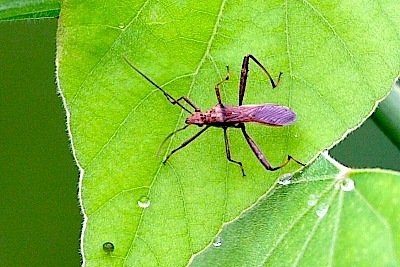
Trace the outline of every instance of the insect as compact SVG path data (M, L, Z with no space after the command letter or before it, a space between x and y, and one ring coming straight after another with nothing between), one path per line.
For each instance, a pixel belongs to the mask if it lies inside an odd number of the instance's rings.
M177 99L174 98L137 68L124 56L125 61L137 72L148 81L163 93L168 100L173 104L178 106L187 112L191 114L185 121L186 125L170 134L166 138L163 143L176 133L185 129L191 125L196 125L200 127L206 126L196 134L169 153L163 162L165 164L170 157L179 150L185 147L194 140L211 127L219 127L223 129L225 142L226 154L228 160L240 166L243 176L246 176L242 162L232 159L230 151L230 146L227 133L227 129L231 127L240 129L250 147L261 163L268 171L275 171L285 166L292 160L304 166L301 162L289 155L284 163L276 167L272 167L267 159L251 137L247 134L245 123L256 123L271 126L284 126L292 124L296 121L296 115L290 108L274 104L242 105L246 87L249 69L249 61L252 60L265 72L269 79L273 88L278 86L282 73L280 73L276 82L274 80L268 70L252 55L248 54L243 58L239 90L239 106L233 106L224 105L221 100L220 89L221 84L222 84L230 79L229 68L227 67L228 73L225 79L216 84L215 91L218 102L219 103L204 113L190 98L184 96ZM184 101L195 110L192 112L180 102Z

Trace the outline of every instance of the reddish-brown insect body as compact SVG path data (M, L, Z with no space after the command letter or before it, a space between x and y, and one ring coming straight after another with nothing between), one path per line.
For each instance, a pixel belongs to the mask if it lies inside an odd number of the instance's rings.
M242 67L239 91L239 106L226 106L222 103L219 88L221 84L230 79L229 70L226 78L217 84L215 88L218 104L206 112L202 112L188 97L182 97L175 99L133 65L124 57L128 64L147 80L160 90L172 104L176 104L191 114L186 120L186 125L182 128L170 134L164 142L176 132L184 130L191 125L206 126L192 137L170 152L164 161L164 163L176 152L190 143L212 126L222 128L224 132L225 143L227 159L232 162L238 164L241 168L243 176L245 176L244 168L241 162L233 160L231 157L227 130L229 127L240 128L247 142L252 150L259 160L267 170L274 171L284 167L291 159L299 164L305 166L301 162L288 155L287 160L281 165L276 167L272 167L260 149L246 131L245 123L257 123L272 126L284 126L292 124L296 121L296 115L290 108L274 104L246 105L242 105L248 74L249 59L252 59L267 75L274 89L279 83L282 73L281 72L276 83L269 72L253 55L249 54L244 57ZM194 109L194 114L190 111L179 101L183 100Z
M274 104L249 105L235 106L225 106L221 104L218 104L211 109L205 112L197 111L185 120L187 124L193 124L201 126L203 125L207 125L219 127L226 127L224 126L233 127L240 123L257 123L272 126L283 126L291 124L296 121L296 115L290 108Z

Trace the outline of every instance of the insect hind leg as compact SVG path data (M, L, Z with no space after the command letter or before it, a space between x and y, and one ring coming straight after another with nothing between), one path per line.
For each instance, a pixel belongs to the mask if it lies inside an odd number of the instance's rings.
M274 167L271 168L270 171L274 171L284 167L292 160L299 164L300 165L304 166L306 165L296 159L290 155L288 155L287 158L287 160L282 164L280 166Z
M277 87L279 85L281 78L282 73L281 71L276 82L275 81L269 71L251 54L247 54L249 55L244 56L242 66L240 82L239 91L239 106L241 106L242 105L245 92L246 88L249 69L249 60L252 59L267 75L273 88Z
M271 171L275 171L280 169L285 166L292 160L299 164L303 166L305 166L305 165L296 159L289 155L288 156L286 162L276 167L272 167L268 160L267 159L251 137L247 134L246 129L244 124L241 124L240 127L244 136L246 140L253 152L257 157L260 162L267 170Z
M255 62L267 75L270 81L273 88L277 87L279 85L281 78L281 77L283 73L281 71L276 82L275 81L272 77L272 76L268 70L252 55L250 53L249 55L246 55Z

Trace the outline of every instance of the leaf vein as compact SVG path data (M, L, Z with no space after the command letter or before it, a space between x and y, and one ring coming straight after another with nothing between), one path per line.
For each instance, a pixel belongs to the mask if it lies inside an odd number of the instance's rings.
M282 241L283 243L283 241L292 229L299 223L301 219L309 213L314 207L313 206L309 206L292 222L289 226L286 231L282 234L271 248L265 255L264 259L262 260L262 264L259 265L261 266L265 266L268 259L279 246ZM333 183L327 187L318 198L319 199L320 199L326 194L334 187L335 183ZM269 195L272 196L273 194Z
M183 206L185 217L185 221L188 233L187 234L189 246L189 249L192 254L194 253L193 250L192 238L190 228L189 216L188 211L186 204L184 191L181 179L180 178L174 167L169 163L177 180L181 197L182 198Z
M334 223L332 236L332 240L329 253L328 262L328 266L333 266L333 259L334 257L336 244L337 238L339 231L340 221L342 213L344 192L342 190L339 192L338 209L338 213L336 217L336 219Z
M324 217L325 216L320 216L315 222L315 223L310 233L307 237L299 253L293 266L297 266L307 249L311 241L311 240L314 236ZM333 190L333 193L328 203L330 203L326 206L330 207L335 198L335 197L337 194L338 190Z
M81 91L83 87L83 86L87 80L93 73L96 68L103 60L108 53L112 49L119 39L119 38L124 31L123 29L117 37L116 37L114 42L110 45L108 50L104 52L97 62L82 81L82 82L79 86L78 90L77 91L74 95L71 100L71 103L73 103ZM126 28L125 26L125 29L129 27L138 17L140 15L144 8L150 0L146 0L146 1L138 11L136 14L128 24Z

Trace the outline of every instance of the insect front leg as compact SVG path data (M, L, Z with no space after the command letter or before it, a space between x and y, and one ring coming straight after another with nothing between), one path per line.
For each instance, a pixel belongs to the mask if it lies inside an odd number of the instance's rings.
M247 83L247 80L249 68L248 69L249 63L249 59L252 59L267 75L270 81L273 88L277 87L280 82L280 77L281 79L282 72L281 71L278 77L277 82L275 82L270 73L253 55L249 54L244 57L242 65L241 75L239 93L239 106L241 106L243 102L243 98L244 96Z
M244 170L242 163L238 161L233 160L231 157L230 150L229 141L227 133L227 127L225 127L223 128L224 132L224 137L225 141L226 153L227 159L231 162L238 164L241 168L243 177L244 176L246 176Z
M172 104L176 104L178 103L180 104L179 101L183 100L195 109L196 112L200 112L201 111L199 107L197 107L197 105L187 97L184 96L179 98L175 101L175 100L172 101L169 99ZM183 107L182 106L182 105L179 106Z
M221 84L229 80L230 78L229 66L227 66L227 75L225 79L221 81L217 84L216 83L215 90L217 98L219 104L222 105L222 103L220 93L220 88L219 88Z
M195 109L195 111L200 111L200 110L189 98L185 97L184 96L177 99L176 100L168 94L166 93L164 93L164 94L168 100L168 101L174 105L178 105L180 107L184 110L191 114L193 113L180 103L181 100L183 100Z
M207 126L204 128L196 134L189 139L187 140L178 147L170 152L167 156L165 160L163 161L164 165L170 157L179 150L183 148L193 141L208 129L211 126Z
M294 160L297 163L303 166L305 166L304 164L297 160L292 157L293 156L288 155L286 162L285 162L279 166L275 167L272 167L262 152L258 147L254 141L248 134L247 134L244 123L243 125L242 123L240 127L245 138L252 150L259 160L264 166L267 170L272 171L273 171L277 170L287 165L288 164L290 160Z

